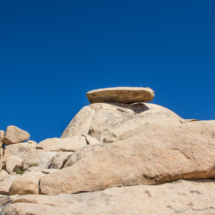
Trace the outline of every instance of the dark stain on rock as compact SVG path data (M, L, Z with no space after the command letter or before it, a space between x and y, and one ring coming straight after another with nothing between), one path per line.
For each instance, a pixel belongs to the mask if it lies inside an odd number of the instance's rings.
M150 192L146 190L145 193L148 194L148 197L152 197L151 196Z
M27 150L28 149L24 147L20 147L19 150L19 152L23 152Z
M192 202L191 202L188 204L187 205L192 207L193 206L194 206Z
M202 194L202 193L197 190L190 190L190 193L195 193L199 195Z

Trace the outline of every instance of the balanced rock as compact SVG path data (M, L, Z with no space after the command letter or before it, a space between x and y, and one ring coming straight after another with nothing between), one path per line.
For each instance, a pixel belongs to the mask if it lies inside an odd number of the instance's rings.
M3 145L3 142L2 142L4 138L4 131L2 130L0 130L0 149Z
M30 134L27 132L15 126L11 126L13 125L9 126L8 125L6 132L5 137L4 135L3 143L6 145L20 143L24 141L26 141L30 138Z
M154 92L153 90L149 88L135 87L117 87L113 88L108 88L93 90L86 93L87 97L90 103L105 103L114 102L130 104L131 103L144 102L148 102L153 100L154 96Z

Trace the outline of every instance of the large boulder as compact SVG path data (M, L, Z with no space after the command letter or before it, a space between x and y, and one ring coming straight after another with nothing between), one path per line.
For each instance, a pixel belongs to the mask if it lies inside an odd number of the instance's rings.
M20 143L24 141L26 141L30 138L30 134L27 132L15 126L12 125L7 127L5 137L4 135L3 143L6 145Z
M3 147L3 142L2 142L4 138L4 131L2 130L0 130L0 148Z
M6 169L9 174L13 172L15 168L22 168L23 159L20 158L15 156L9 156L8 158L7 156L6 165Z
M30 154L36 150L34 146L32 144L26 143L20 143L16 144L8 145L4 148L4 157L7 158L7 157L12 155L18 157L22 158L23 159L25 158Z
M36 195L14 196L12 202L6 208L5 215L17 214L21 214L25 215L30 214L39 215L43 214L50 215L78 215L82 214L87 215L142 215L166 215L173 214L194 215L198 214L209 215L213 215L215 212L215 191L214 193L215 186L214 182L207 181L203 182L199 181L187 181L181 180L176 182L155 186L144 185L125 187L121 187L113 188L102 191L87 193L82 193L74 195L72 194L63 194L55 196Z
M7 195L9 194L9 189L12 183L19 177L21 176L18 175L7 175L9 176L5 176L1 178L0 179L0 194Z
M28 173L23 175L15 180L11 185L9 190L9 194L12 195L21 195L34 194L38 194L39 192L39 187L38 185L39 181L45 174L41 172L30 172Z
M53 138L47 139L41 142L37 145L37 149L43 149L49 151L61 151L74 152L78 150L78 149L83 147L87 145L87 142L85 137L83 136L76 136L72 137L63 139L59 138Z
M60 152L44 151L46 150L37 149L39 150L35 150L33 153L29 154L29 156L24 159L23 163L23 167L26 171L27 170L32 167L37 167L38 170L47 169L48 169L49 164L52 158L58 154Z
M147 102L152 101L154 97L154 91L151 89L147 87L148 88L136 87L117 87L113 88L107 88L94 90L87 92L87 94L86 95L90 103L97 103L116 102L123 103L130 104L128 103Z
M155 125L162 126L171 125L169 126L177 125L181 125L185 120L180 117L176 114L170 110L161 106L149 103L139 103L128 105L129 104L111 103L113 104L95 103L97 104L92 104L81 109L81 110L74 118L69 124L63 133L61 138L66 138L76 136L87 135L97 140L101 143L107 143L116 141L120 139L126 139L131 137L139 133L139 131L152 124Z
M62 169L55 173L52 173L42 178L40 182L41 192L48 195L55 195L63 193L75 193L87 191L96 191L118 186L130 186L148 184L154 185L173 181L179 179L200 179L215 178L215 166L214 157L215 153L214 149L215 145L215 121L195 121L193 122L174 124L170 125L166 124L161 125L153 124L141 128L138 133L130 138L107 144L92 155L84 157L69 167Z

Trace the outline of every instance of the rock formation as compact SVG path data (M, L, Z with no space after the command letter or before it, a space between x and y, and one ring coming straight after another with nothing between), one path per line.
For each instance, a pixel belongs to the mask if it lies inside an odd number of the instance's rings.
M115 88L109 88L94 90L87 92L87 97L90 103L97 103L112 102L125 103L127 104L141 102L148 102L153 100L154 96L154 92L152 89L148 88L134 87L136 88L130 87L119 87Z
M87 92L87 96L91 104L82 108L69 124L60 138L51 138L41 141L38 145L35 141L21 142L28 140L30 135L20 138L25 133L16 127L14 132L10 132L15 128L8 127L5 136L3 131L0 132L0 142L12 145L6 145L1 156L0 191L1 214L32 214L36 215L43 214L94 214L139 214L143 215L154 214L195 214L199 212L206 215L215 214L215 196L214 192L215 184L215 120L201 121L182 118L170 110L158 105L144 102L151 101L154 97L154 91L148 88L110 88Z
M6 145L19 143L25 141L26 141L30 138L30 134L27 132L15 126L8 126L6 132L5 137L4 135L3 143Z

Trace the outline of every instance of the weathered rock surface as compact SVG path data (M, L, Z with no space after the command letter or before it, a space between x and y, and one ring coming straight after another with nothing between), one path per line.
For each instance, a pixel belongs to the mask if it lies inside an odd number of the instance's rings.
M25 158L30 154L36 150L34 146L32 144L26 143L19 143L17 144L7 145L4 150L4 157L7 158L7 157L12 155L18 157L22 158L23 159Z
M27 132L15 126L11 126L13 125L9 126L8 125L6 132L5 137L4 135L3 143L6 145L20 143L24 141L26 141L30 138L30 134Z
M15 168L16 167L20 167L20 168L22 167L23 159L20 158L15 156L9 156L8 158L7 156L6 165L6 169L9 174L12 173Z
M104 144L97 144L89 145L80 149L71 155L63 167L64 168L71 166L80 160L86 157L88 157L95 154L96 153L102 151L102 148L106 146L108 144L102 143Z
M63 139L59 138L53 138L47 139L43 141L38 144L37 149L43 149L49 151L61 151L74 152L78 150L78 149L83 147L87 145L86 138L82 136L76 136L72 137Z
M211 215L215 213L215 191L214 193L215 183L209 181L201 182L187 181L179 180L181 181L154 186L145 185L126 187L119 187L91 193L69 194L63 194L56 196L33 195L19 196L13 198L12 203L7 206L5 210L5 215L17 214L21 214L25 215L30 214L38 215L42 214L47 215L51 214L54 215L74 215L78 214L91 215L102 215L100 214L109 215L114 214L121 215L159 215L178 214L193 215L198 214Z
M0 148L0 158L1 160L4 156L4 153L3 148Z
M153 90L149 88L135 87L116 87L114 88L108 88L93 90L86 93L87 97L90 103L99 103L116 102L130 104L128 103L147 102L152 101L154 97L154 92Z
M42 150L38 149L39 150L35 150L33 153L29 154L29 156L24 159L23 163L23 167L26 171L27 170L31 167L36 167L39 169L37 170L48 169L48 166L51 159L59 153L60 152L55 152Z
M41 172L31 172L26 174L25 174L21 176L20 177L15 179L13 183L11 185L9 190L9 194L12 195L21 195L34 194L38 194L39 192L39 187L38 185L39 181L45 174Z
M98 140L88 135L83 135L86 139L86 141L88 145L91 144L97 144L100 142Z
M28 140L27 143L31 144L36 148L38 144L36 144L38 143L32 140Z
M62 138L72 137L76 135L88 135L94 138L101 143L105 142L107 143L116 141L120 139L126 139L131 137L137 134L146 127L151 125L166 126L168 125L173 126L182 124L183 119L176 114L170 110L161 106L149 103L140 103L128 105L129 104L111 103L113 104L95 103L97 104L92 104L81 109L81 110L74 118L67 127L63 133L61 137Z
M215 136L215 121L199 121L195 122L168 125L152 125L143 127L137 131L139 132L130 138L108 144L94 154L89 156L84 157L71 166L58 171L57 173L52 173L46 176L41 179L40 186L42 193L49 195L56 195L62 193L76 193L86 191L96 191L118 186L131 186L145 184L160 184L180 179L198 179L215 178L215 165L214 158Z
M4 177L9 175L7 171L5 170L1 170L0 175L0 177Z
M21 176L16 175L15 176L13 175L9 175L7 176L6 176L2 178L0 178L0 194L7 195L9 194L9 189L11 185L15 180L16 179Z
M71 152L59 152L58 154L51 159L48 165L48 168L51 169L61 169L68 160L73 153Z
M91 121L95 114L95 110L93 109L89 106L84 106L86 107L83 107L75 117L74 117L65 130L62 135L61 138L64 138L76 136L80 136L84 134L87 135Z
M4 158L1 158L0 162L1 160L1 167L2 169L6 169L6 162L7 158L6 157L2 157Z
M3 142L2 142L4 138L4 131L2 130L0 130L0 148L3 147Z

